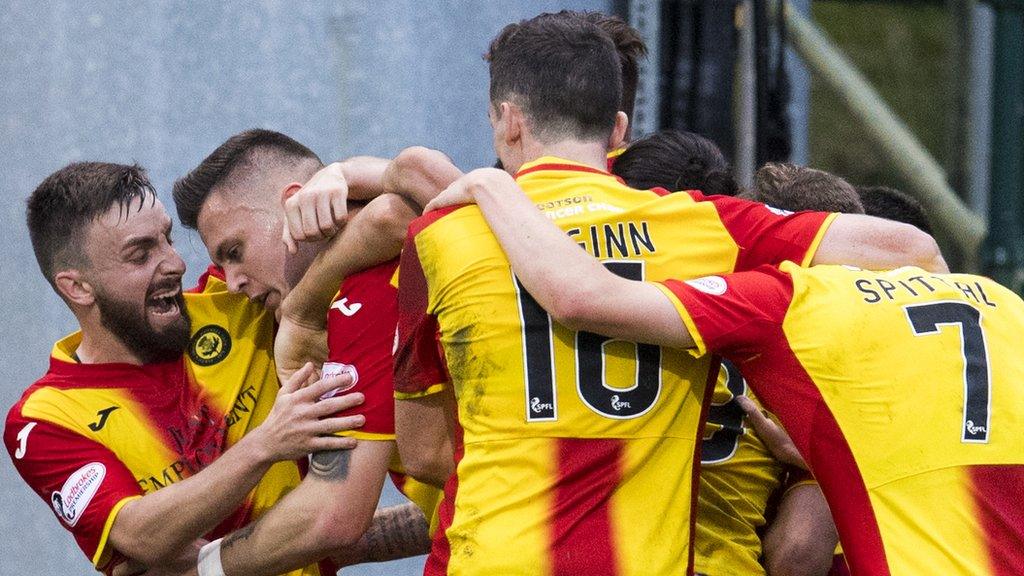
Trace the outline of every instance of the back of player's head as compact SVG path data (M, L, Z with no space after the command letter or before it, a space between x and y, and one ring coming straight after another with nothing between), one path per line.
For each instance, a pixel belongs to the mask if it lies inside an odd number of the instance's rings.
M492 42L485 58L490 62L490 101L497 111L501 102L510 102L521 108L535 137L542 142L554 142L569 139L590 141L607 139L614 127L621 100L621 68L618 54L612 41L599 27L573 11L554 14L544 14L505 27Z
M866 214L910 224L931 235L932 230L926 213L922 205L914 198L898 190L883 186L864 186L857 189Z
M621 71L621 78L622 88L620 110L626 113L632 123L637 88L639 79L639 60L647 56L647 48L639 32L619 17L598 12L582 12L582 18L596 25L611 38L618 53Z
M824 171L787 164L775 164L763 178L755 177L755 186L751 198L777 208L794 211L809 210L858 214L864 214L864 209L856 190L844 179ZM757 171L759 176L762 172L763 168ZM764 181L765 187L759 186Z
M319 157L307 147L282 133L260 129L252 129L234 135L219 146L194 169L174 183L173 196L179 218L185 227L196 229L199 212L214 188L234 186L263 175L270 170L286 169L297 171L296 177L303 182L322 166Z
M67 268L88 265L88 260L83 250L89 225L117 205L124 214L137 203L139 208L147 201L155 201L157 197L144 169L138 165L129 165L95 162L78 162L69 165L51 174L32 192L27 201L26 219L35 256L43 275L54 287L56 273Z
M615 159L612 170L632 187L640 189L659 187L672 191L683 190L699 190L707 194L736 195L737 187L724 156L714 142L698 134L670 129L666 129L631 143L625 151Z

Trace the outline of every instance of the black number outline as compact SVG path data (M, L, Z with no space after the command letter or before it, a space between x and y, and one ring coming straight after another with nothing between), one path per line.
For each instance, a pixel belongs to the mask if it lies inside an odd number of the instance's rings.
M701 455L701 465L714 465L726 462L734 456L738 450L740 440L746 430L744 423L745 413L736 401L737 396L746 396L749 389L745 379L735 366L726 360L722 360L721 366L727 373L726 387L732 395L729 400L721 404L711 403L705 424L716 424L722 427L706 438L702 438ZM729 447L727 454L719 455L726 450L717 450L717 441ZM738 422L738 430L733 426L734 422Z
M577 332L574 336L574 348L575 362L574 372L577 395L586 407L598 415L617 420L629 420L645 415L656 406L660 398L663 385L660 347L648 344L635 344L637 367L634 385L629 388L610 388L606 386L604 349L605 345L616 340L588 332ZM547 313L526 290L513 272L512 277L519 314L521 335L523 339L524 397L526 418L527 422L550 422L558 419L557 387L555 381L553 321ZM647 365L641 361L643 355L654 355L657 378L652 398L637 412L624 414L603 411L587 397L605 391L614 396L639 390L643 384L641 371ZM582 334L586 344L589 339L599 341L599 351L601 380L599 388L584 390L581 383L580 338ZM601 262L614 273L631 279L642 280L645 275L645 262L640 260L610 260Z
M915 337L941 333L941 326L960 325L961 357L964 363L963 386L964 399L963 410L963 425L961 429L961 443L989 443L992 395L991 390L991 370L984 331L981 324L983 317L980 310L962 301L948 300L922 304L907 305L903 308ZM983 372L984 383L980 391L978 380ZM978 426L974 423L984 418L984 426ZM979 340L981 345L979 354L977 348ZM980 398L983 393L984 401Z

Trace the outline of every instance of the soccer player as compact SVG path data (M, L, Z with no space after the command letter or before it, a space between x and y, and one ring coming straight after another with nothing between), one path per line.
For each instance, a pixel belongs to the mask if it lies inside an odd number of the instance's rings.
M438 531L426 573L578 573L669 574L689 567L694 456L704 388L709 378L710 358L692 360L674 351L615 342L553 324L509 272L508 264L478 211L473 207L434 212L413 223L402 256L399 291L399 329L395 387L399 403L416 405L424 416L417 427L398 428L398 449L411 476L447 482ZM679 270L668 262L684 258L688 270L730 270L789 259L814 261L824 236L840 237L859 225L827 213L780 214L758 204L691 193L659 198L662 192L633 190L603 170L609 145L622 139L626 115L618 113L620 82L615 47L595 25L556 15L543 15L505 28L491 44L491 117L497 154L539 207L588 251L609 260L619 274L658 279ZM454 390L458 408L457 463L425 459L446 437L446 405L435 397ZM866 252L889 258L888 250L859 245ZM929 238L926 261L938 256Z
M1024 486L1024 389L1017 341L1024 322L1024 302L1012 292L985 278L958 274L935 274L911 267L877 273L841 266L802 268L793 263L685 281L638 282L612 274L541 216L505 173L489 169L465 177L438 204L465 201L468 187L509 257L517 278L554 320L580 330L671 347L694 349L694 354L719 353L735 362L765 405L780 418L823 489L832 509L852 573L874 575L900 574L1010 575L1024 565L1024 520L1019 503Z
M822 205L830 206L834 211L852 214L865 214L864 207L855 188L840 177L827 172L810 168L781 163L768 163L757 171L755 178L756 184L749 197L753 200L794 211L813 209Z
M404 231L414 212L405 207L405 218L391 226L392 233L357 233L359 221L368 215L379 202L398 197L379 197L356 215L334 244L365 258L367 249L385 253L384 263L362 270L358 268L334 269L337 276L306 282L316 294L326 295L310 322L327 325L328 355L323 374L351 374L353 390L365 393L366 401L358 410L367 420L359 430L344 433L360 440L355 450L313 454L311 474L263 520L210 546L226 573L250 575L272 573L355 543L369 526L389 468L396 485L431 518L440 490L406 479L395 454L392 357L397 319L397 294L391 284ZM198 229L213 261L224 269L230 291L242 292L281 316L283 332L294 319L281 308L326 244L301 241L291 253L280 240L291 213L284 204L304 194L307 189L332 183L353 199L368 199L382 194L388 160L362 157L324 168L317 155L285 134L264 130L250 130L230 137L173 187L181 222ZM294 218L290 228L304 229L303 239L331 231L347 198L342 197L338 205L322 210ZM393 534L406 556L426 553L427 525L422 514L417 522ZM354 241L377 246L355 247ZM322 524L335 527L325 533Z
M362 416L319 419L352 406L359 395L316 402L319 396L342 383L331 378L303 389L313 367L298 372L280 391L271 354L273 320L265 311L226 291L220 278L206 274L195 291L182 294L183 262L170 242L171 221L141 167L92 162L71 164L46 178L28 199L27 223L41 272L73 312L81 330L55 343L47 373L27 390L7 415L3 441L19 474L48 505L98 570L109 573L130 560L137 564L172 567L195 560L197 539L218 537L257 518L299 482L300 470L295 460L315 450L352 448L352 439L321 435L362 424ZM293 574L327 574L334 567L309 565Z

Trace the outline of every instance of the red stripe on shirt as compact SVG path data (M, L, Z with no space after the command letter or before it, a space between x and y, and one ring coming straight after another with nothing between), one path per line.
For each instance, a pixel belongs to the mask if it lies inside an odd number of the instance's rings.
M686 576L693 576L695 568L695 539L696 527L699 505L699 496L700 474L702 458L702 440L695 443L693 462L691 469L691 492L689 526L689 537L687 569ZM715 357L709 368L702 401L700 420L701 425L699 429L703 429L705 423L707 419L720 367L720 359Z
M571 576L581 574L613 575L618 573L615 544L612 530L609 505L613 494L622 477L623 442L618 439L584 439L558 438L558 478L554 489L555 507L552 513L553 523L553 539L550 550L553 576Z
M990 561L991 575L996 576L1018 576L1024 564L1024 513L1024 465L979 465L969 467L976 512L981 529L980 533L986 541Z

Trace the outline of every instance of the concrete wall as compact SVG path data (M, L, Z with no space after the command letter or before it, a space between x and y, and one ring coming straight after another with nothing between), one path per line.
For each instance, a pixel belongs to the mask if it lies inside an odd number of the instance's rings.
M146 167L169 209L171 184L231 134L254 126L281 130L310 146L326 160L357 154L392 155L406 145L421 144L443 148L465 169L493 162L486 113L486 67L480 58L492 36L505 24L543 11L563 8L607 9L607 2L531 0L419 2L412 0L354 0L342 2L207 2L63 0L6 0L0 12L0 257L0 405L7 407L45 370L51 342L75 328L74 319L37 271L24 224L24 199L44 177L67 163L76 160L137 161ZM44 502L24 485L6 456L0 458L0 546L4 574L87 574L90 566ZM208 261L197 236L178 229L175 234L192 282ZM419 573L422 558L398 563L345 570L350 575ZM389 490L383 501L394 503L400 497Z

